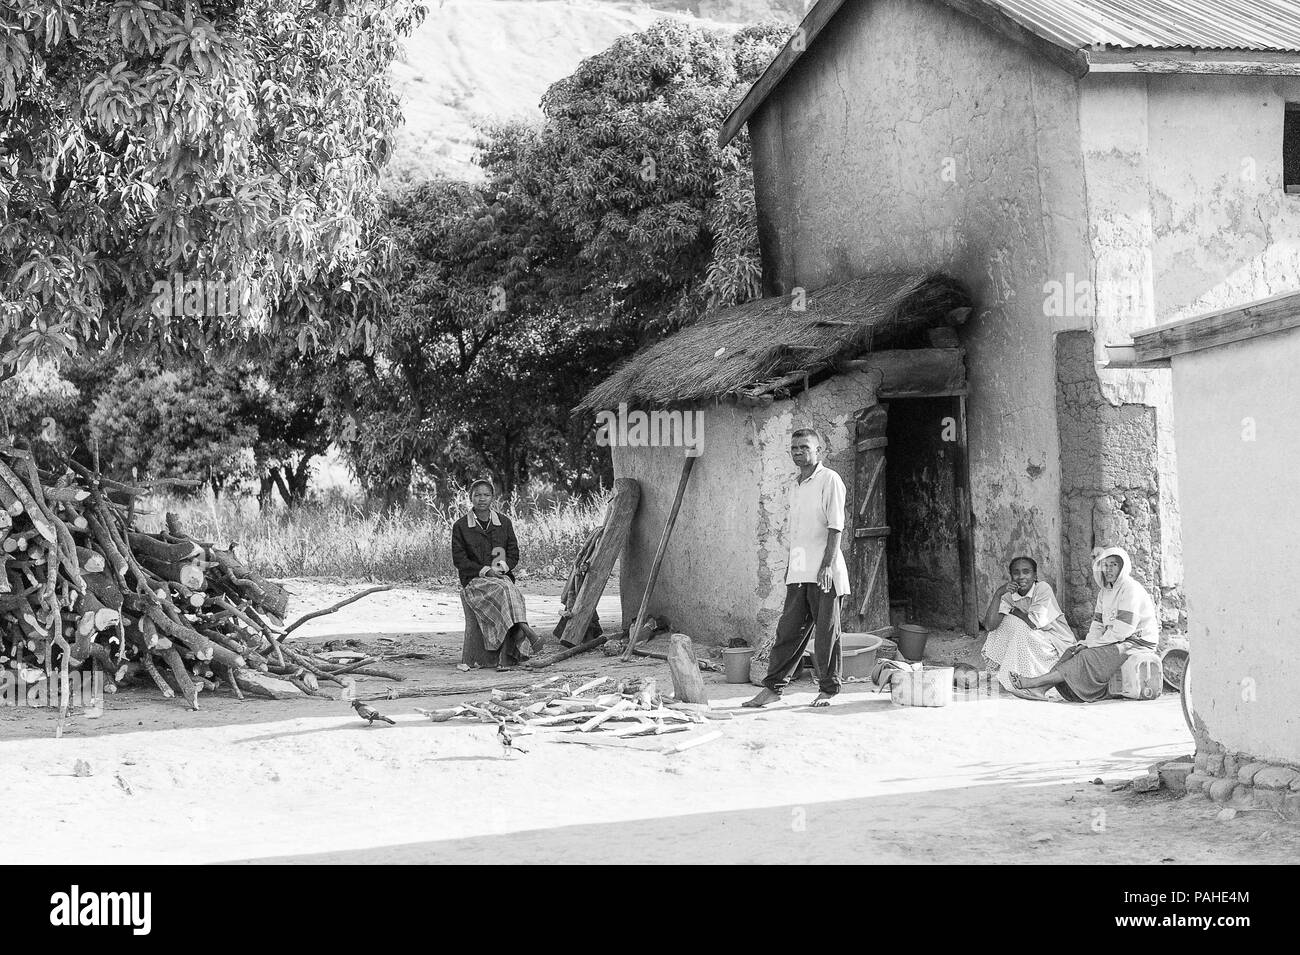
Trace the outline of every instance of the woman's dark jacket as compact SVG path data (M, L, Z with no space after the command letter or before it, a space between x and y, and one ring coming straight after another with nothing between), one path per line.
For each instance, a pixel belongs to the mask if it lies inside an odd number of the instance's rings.
M493 511L490 524L486 532L480 529L472 510L467 516L457 519L452 529L452 556L462 587L477 576L483 567L492 565L493 559L504 558L508 568L510 580L514 580L513 570L520 561L519 548L510 518Z

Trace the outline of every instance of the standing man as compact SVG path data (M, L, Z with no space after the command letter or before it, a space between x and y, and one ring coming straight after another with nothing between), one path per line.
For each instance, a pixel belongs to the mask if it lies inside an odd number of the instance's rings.
M799 474L790 490L787 528L790 550L787 568L785 602L762 691L742 705L758 709L779 699L807 646L809 624L813 624L815 661L820 681L820 693L811 705L825 708L841 688L840 600L850 591L847 567L839 545L844 522L846 491L840 475L820 463L826 449L817 430L803 428L792 433L791 456Z

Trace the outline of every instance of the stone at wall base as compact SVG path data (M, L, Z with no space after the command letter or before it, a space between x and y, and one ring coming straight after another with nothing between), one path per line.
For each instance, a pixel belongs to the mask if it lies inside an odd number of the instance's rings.
M1278 766L1267 766L1254 775L1252 783L1256 788L1275 790L1286 790L1300 779L1300 774L1290 768Z
M1248 785L1238 782L1233 788L1230 799L1228 801L1229 805L1239 809L1252 808L1256 807L1257 803L1254 797L1254 789Z
M1237 774L1239 782L1251 784L1256 774L1263 770L1268 768L1268 763L1256 762L1243 763L1240 767Z
M1158 770L1160 780L1164 787L1175 792L1185 792L1188 787L1187 781L1194 771L1194 763L1188 762L1169 762L1161 765Z
M1221 813L1252 809L1274 811L1287 820L1300 822L1300 767L1268 763L1245 754L1225 753L1216 745L1200 747L1190 763L1191 771L1183 775L1188 760L1172 760L1159 766L1161 783L1173 791L1177 785L1178 775L1182 775L1187 799L1199 798L1203 794L1218 804L1227 806Z
M1161 777L1153 773L1148 773L1134 779L1131 784L1131 789L1135 792L1143 793L1157 791L1161 785Z
M1208 792L1211 799L1218 803L1225 803L1231 798L1233 791L1239 784L1235 779L1216 779L1208 788Z

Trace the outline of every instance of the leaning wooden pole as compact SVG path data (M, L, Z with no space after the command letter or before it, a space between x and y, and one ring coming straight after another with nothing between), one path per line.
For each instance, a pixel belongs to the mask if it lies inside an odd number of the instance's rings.
M617 478L614 482L613 495L609 503L601 535L589 558L589 565L577 594L563 631L566 638L570 637L581 645L589 627L596 613L597 605L609 578L627 540L640 499L641 489L637 481L629 478Z
M651 566L643 596L634 626L630 631L627 645L622 655L622 661L630 660L646 617L649 604L674 526L681 507L686 487L692 470L699 455L687 452L673 504L667 519Z

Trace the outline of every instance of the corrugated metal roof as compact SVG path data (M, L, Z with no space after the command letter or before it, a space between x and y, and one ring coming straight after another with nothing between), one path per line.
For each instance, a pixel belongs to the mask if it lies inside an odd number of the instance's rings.
M995 7L1042 38L1073 50L1099 45L1111 48L1181 48L1293 52L1300 52L1300 0L980 0L988 6Z
M1296 58L1300 53L1300 0L935 0L985 22L981 13L994 12L999 22L1012 21L1027 35L1032 34L1063 52L1065 68L1081 76L1097 65L1104 51L1115 63L1141 57L1144 50L1228 51L1235 73L1255 55L1275 68L1261 71L1296 73ZM792 52L793 36L724 122L718 141L726 145L782 80L801 53ZM800 52L815 43L841 6L854 0L817 0L794 35L806 41ZM1213 62L1198 64L1172 62L1170 71L1216 72ZM1279 71L1275 58L1284 60Z

